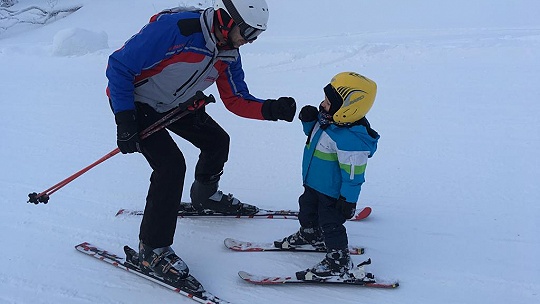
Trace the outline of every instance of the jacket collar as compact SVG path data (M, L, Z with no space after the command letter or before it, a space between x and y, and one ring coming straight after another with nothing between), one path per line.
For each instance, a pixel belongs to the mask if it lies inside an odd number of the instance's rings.
M206 42L206 47L211 50L216 54L218 53L217 44L217 39L213 31L214 11L214 7L210 7L205 9L201 15L200 19L202 31L204 37Z

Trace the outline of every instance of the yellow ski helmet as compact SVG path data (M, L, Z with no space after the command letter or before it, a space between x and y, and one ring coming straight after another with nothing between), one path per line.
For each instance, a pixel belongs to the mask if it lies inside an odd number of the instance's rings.
M329 114L333 115L333 119L335 123L340 124L352 123L359 120L365 116L371 108L375 99L377 88L376 83L368 78L354 72L343 72L334 76L329 83L324 89L325 94L331 103Z

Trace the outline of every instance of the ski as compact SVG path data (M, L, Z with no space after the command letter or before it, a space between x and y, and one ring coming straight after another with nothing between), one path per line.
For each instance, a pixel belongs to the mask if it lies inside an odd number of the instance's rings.
M290 210L271 210L261 209L256 214L250 215L237 215L225 214L208 210L198 211L193 208L190 203L181 203L181 209L178 213L178 218L190 218L194 217L199 218L248 218L252 219L256 218L261 219L291 219L298 220L298 211ZM348 221L359 221L365 219L371 214L372 210L369 206L362 209L357 209L355 215ZM116 216L140 216L144 214L144 211L140 210L120 209L116 214Z
M323 284L346 285L351 285L363 287L380 288L387 288L389 289L398 287L399 283L396 281L387 283L374 281L354 280L345 281L343 280L319 280L300 280L295 278L295 276L269 276L255 275L242 271L237 273L244 281L254 284L259 285L268 285L291 284Z
M78 251L110 264L119 268L135 274L169 289L193 300L199 303L210 304L221 304L230 303L219 298L206 291L197 279L190 274L187 278L175 284L164 280L162 278L148 274L143 273L138 266L132 263L128 259L109 252L86 242L76 245L75 247ZM125 245L124 249L127 256L132 256L138 254L131 248Z
M287 249L276 248L273 243L267 243L247 242L229 238L224 239L224 245L228 248L234 251L247 252L259 252L263 251L278 252L326 252L326 248L318 248L311 245L305 245L293 248ZM360 247L349 246L349 253L352 255L360 255L364 253L364 248Z
M310 273L301 272L302 274L290 276L272 276L256 275L243 271L238 272L238 275L245 281L253 284L262 285L296 284L320 284L343 285L351 285L361 287L381 288L392 289L399 286L399 281L384 281L376 280L374 275L370 273L364 273L363 266L371 264L371 260L369 259L355 267L358 268L356 272L362 275L363 279L357 279L352 276L346 279L338 276L334 276L327 278L315 276ZM310 279L303 279L297 278L303 276Z

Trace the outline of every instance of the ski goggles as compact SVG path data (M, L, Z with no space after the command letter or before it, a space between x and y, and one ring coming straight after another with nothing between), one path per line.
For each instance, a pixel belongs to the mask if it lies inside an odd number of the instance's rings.
M255 28L247 24L242 17L234 5L231 0L223 0L223 3L227 10L230 16L234 21L237 26L239 27L241 36L248 42L252 42L257 39L258 35L259 35L265 30Z
M252 42L256 40L257 38L264 30L255 28L248 25L244 22L243 22L238 25L242 38L248 42Z

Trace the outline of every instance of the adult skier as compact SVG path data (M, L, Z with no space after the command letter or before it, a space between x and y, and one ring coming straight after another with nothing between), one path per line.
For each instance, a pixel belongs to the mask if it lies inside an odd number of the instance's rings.
M197 93L216 83L220 97L228 110L242 117L261 120L279 120L292 121L296 110L296 104L294 98L261 99L251 95L245 82L239 49L243 45L254 41L266 30L269 13L265 0L217 0L213 6L203 10L190 10L178 8L163 11L151 17L150 22L126 42L124 46L110 55L106 72L108 83L107 91L117 126L117 144L122 153L141 152L153 170L151 176L144 214L140 228L139 257L141 269L175 283L188 276L189 270L185 262L180 259L171 248L176 227L177 213L181 200L186 169L184 156L170 135L170 131L191 143L201 151L195 170L195 178L190 191L193 207L200 210L209 209L225 213L247 215L257 213L258 207L242 203L231 195L225 195L217 188L229 151L229 135L201 108L171 124L143 140L139 138L139 133L177 107L190 106L185 104Z

